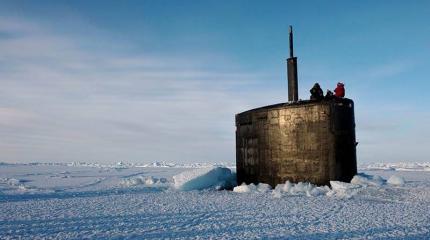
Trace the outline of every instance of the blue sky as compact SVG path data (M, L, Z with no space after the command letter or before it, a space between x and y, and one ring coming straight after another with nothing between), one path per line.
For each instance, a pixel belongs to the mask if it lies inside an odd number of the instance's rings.
M235 162L234 114L253 108L287 101L285 60L288 55L288 25L293 25L295 34L295 53L299 59L299 98L309 98L308 89L317 81L325 89L333 89L339 80L345 83L348 97L355 101L359 163L378 162L429 162L430 130L429 81L430 43L430 3L426 1L273 1L158 1L1 1L0 6L0 140L1 162L60 162L81 161L107 163L119 161L136 162L168 161L175 162Z

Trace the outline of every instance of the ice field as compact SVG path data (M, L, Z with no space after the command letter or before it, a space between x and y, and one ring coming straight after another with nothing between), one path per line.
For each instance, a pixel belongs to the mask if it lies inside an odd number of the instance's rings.
M361 167L360 174L349 183L333 182L331 187L318 187L307 183L293 184L288 182L271 189L265 184L236 186L233 191L216 189L233 187L234 169L210 167L205 165L184 166L163 164L141 166L120 164L109 166L90 164L1 164L0 169L0 239L35 239L39 238L56 239L110 238L143 239L173 238L178 239L218 238L237 239L270 238L279 239L333 239L337 238L404 239L430 239L430 164L375 164Z

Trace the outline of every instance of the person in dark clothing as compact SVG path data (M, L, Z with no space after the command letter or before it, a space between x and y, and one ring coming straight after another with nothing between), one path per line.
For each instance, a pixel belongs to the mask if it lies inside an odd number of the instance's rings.
M336 97L343 98L345 95L345 91L344 84L340 82L338 82L337 85L336 89L334 91Z
M329 90L328 89L324 98L328 100L335 98L334 97L333 92Z
M324 98L323 91L318 83L315 83L313 87L310 90L311 95L310 99L313 100L322 100Z

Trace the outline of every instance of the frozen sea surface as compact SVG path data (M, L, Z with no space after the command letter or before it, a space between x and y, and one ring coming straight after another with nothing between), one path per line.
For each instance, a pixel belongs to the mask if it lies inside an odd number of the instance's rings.
M136 167L130 166L108 167L52 165L0 165L0 239L36 238L59 239L106 238L151 239L170 238L181 239L212 238L243 239L264 238L287 239L336 239L340 238L407 239L430 239L430 171L396 171L392 168L375 170L363 170L366 174L387 179L394 175L405 180L403 185L398 186L385 183L381 185L371 185L354 190L355 194L348 198L325 194L314 196L287 194L277 195L270 191L239 193L231 191L202 190L180 191L174 187L173 176L190 169L174 167Z

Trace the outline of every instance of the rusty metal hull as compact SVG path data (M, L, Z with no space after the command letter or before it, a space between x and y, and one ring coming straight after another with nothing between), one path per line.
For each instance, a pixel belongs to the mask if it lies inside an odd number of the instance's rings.
M288 98L289 102L294 102L298 101L298 78L297 61L297 57L287 58L287 66L288 86Z
M263 182L275 186L288 180L294 182L306 181L319 185L328 185L330 180L350 181L357 172L354 108L354 102L349 99L334 99L321 101L304 101L273 105L247 111L236 115L236 158L238 183L256 183Z

